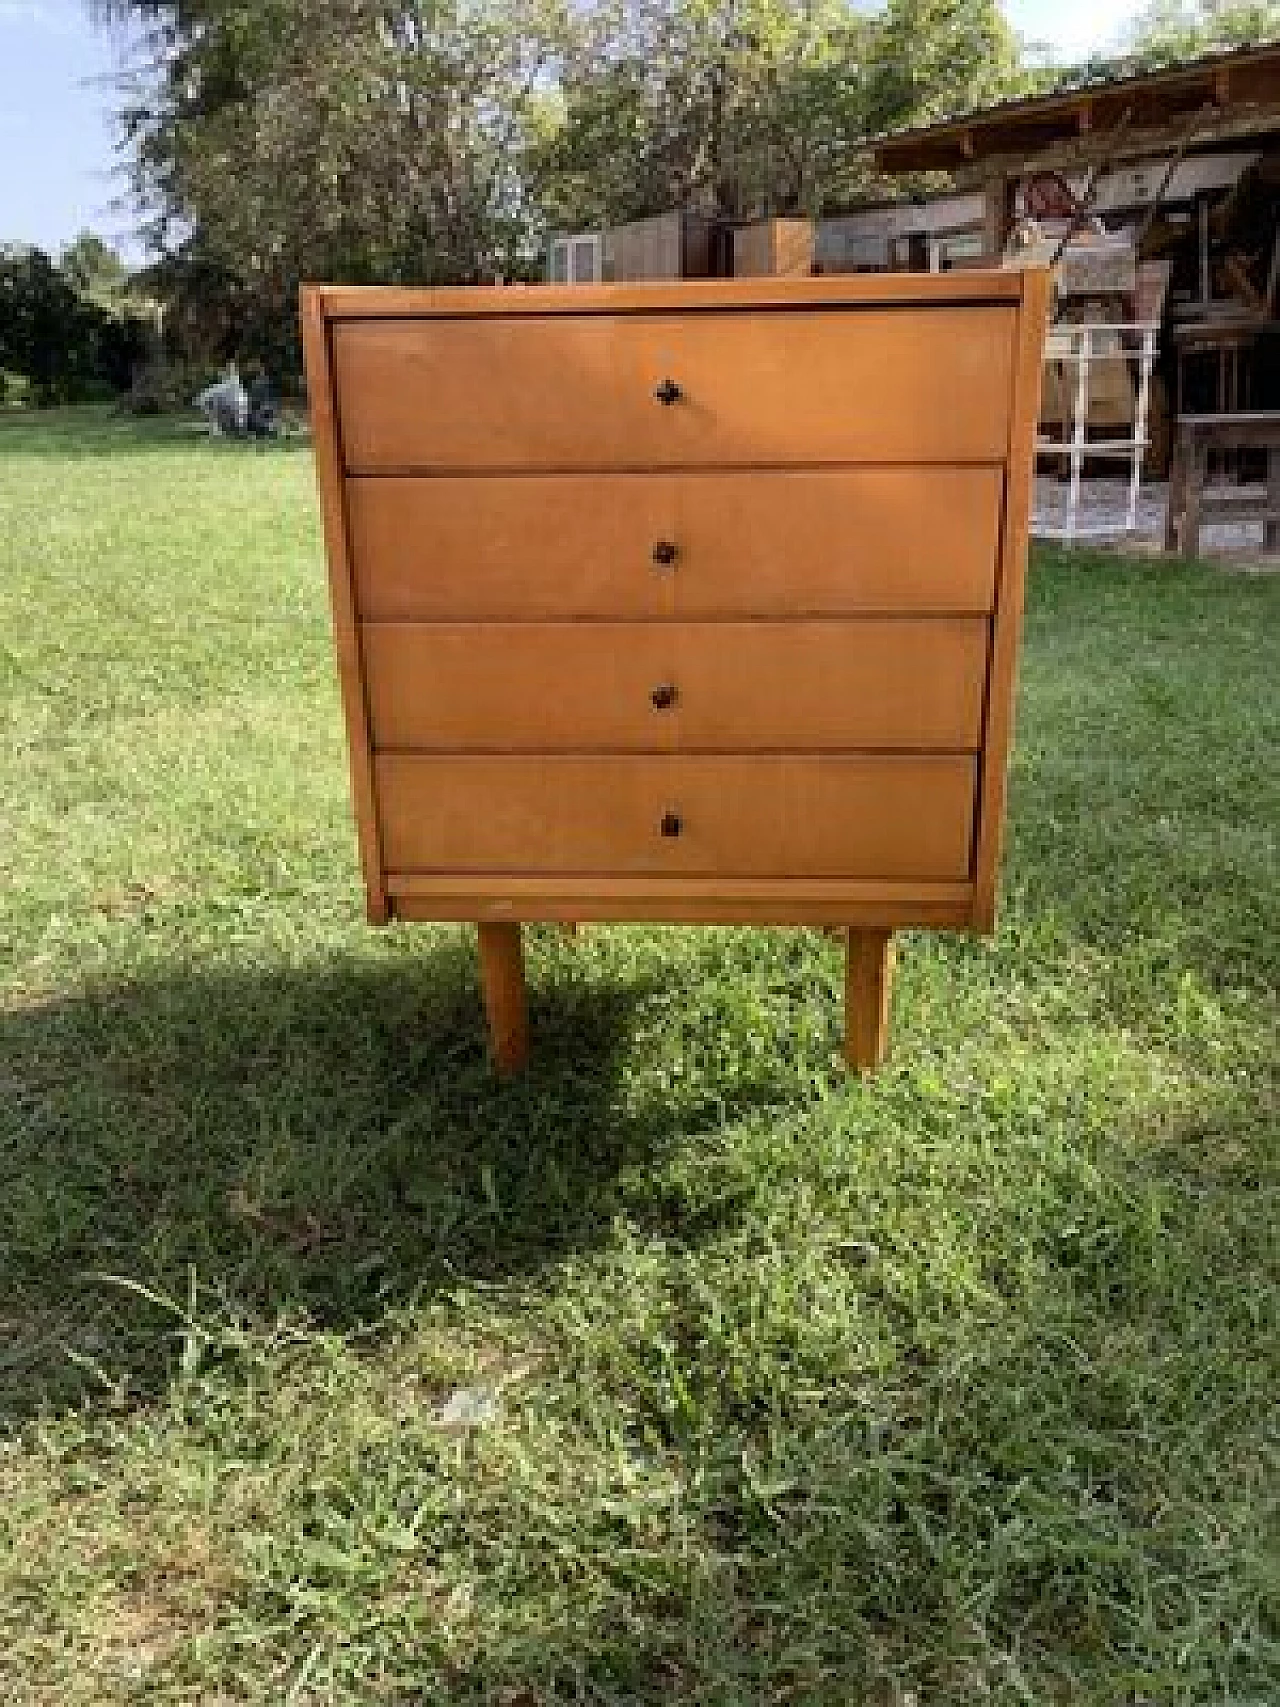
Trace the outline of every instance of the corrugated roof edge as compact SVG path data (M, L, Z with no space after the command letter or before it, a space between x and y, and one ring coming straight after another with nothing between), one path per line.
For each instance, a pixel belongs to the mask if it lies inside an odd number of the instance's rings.
M1074 95L1119 88L1172 74L1208 72L1254 56L1280 50L1280 35L1261 42L1250 43L1189 58L1152 62L1132 56L1087 62L1085 66L1068 68L1061 81L1031 94L1017 96L986 106L961 109L923 124L898 127L866 138L861 147L872 149L881 144L906 138L922 138L968 121L1028 112Z

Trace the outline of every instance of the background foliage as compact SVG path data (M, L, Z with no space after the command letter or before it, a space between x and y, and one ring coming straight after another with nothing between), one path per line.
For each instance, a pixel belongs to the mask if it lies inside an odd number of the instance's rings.
M162 259L148 282L167 302L171 335L189 355L257 354L279 370L296 364L294 300L302 278L417 283L476 282L536 274L547 229L593 228L691 203L720 216L831 211L869 187L866 137L1045 85L1064 75L1030 63L995 0L891 0L873 12L845 0L90 0L103 21L129 22L140 34L140 61L128 79L121 114L122 138L145 228ZM1153 0L1127 44L1137 65L1258 39L1280 31L1278 0Z
M849 194L860 178L855 144L871 130L986 97L1020 83L1017 46L994 0L894 0L873 19L843 0L608 0L584 7L561 0L257 0L107 0L98 13L142 24L145 66L132 78L121 125L148 234L166 256L157 280L189 342L268 350L289 323L298 280L473 282L532 273L548 226L580 227L646 215L689 201L730 217L757 211L816 211Z
M19 244L0 245L0 377L6 369L25 378L32 401L42 405L99 399L127 389L135 366L143 360L154 335L152 320L127 295L125 270L117 255L96 237L86 232L67 248L59 265L41 249Z
M1150 0L1135 33L1134 46L1140 62L1161 63L1217 49L1226 49L1268 39L1280 32L1280 4L1275 0Z

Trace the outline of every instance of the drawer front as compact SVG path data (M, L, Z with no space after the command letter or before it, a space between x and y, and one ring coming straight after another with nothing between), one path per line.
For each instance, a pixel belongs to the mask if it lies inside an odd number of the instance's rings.
M867 877L924 881L963 879L969 875L977 761L971 756L547 757L381 755L374 760L376 796L388 872L698 875L733 877Z
M524 751L645 750L922 749L977 750L980 735L989 625L985 618L870 619L842 622L365 624L362 639L373 742L380 749Z
M1016 313L1011 307L753 311L340 322L331 330L342 443L347 471L660 468L803 463L997 461L1006 455ZM666 380L679 386L679 399L665 404L655 395Z
M349 479L345 488L359 615L375 619L838 615L882 611L989 612L993 606L1003 485L999 467L906 467L752 473L636 474ZM677 549L669 567L654 563L654 548L663 541Z

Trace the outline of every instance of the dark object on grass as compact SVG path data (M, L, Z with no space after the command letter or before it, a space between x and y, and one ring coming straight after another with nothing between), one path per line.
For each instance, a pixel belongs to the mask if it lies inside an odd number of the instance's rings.
M248 407L246 424L249 435L258 438L276 437L280 430L280 421L278 405L273 393L269 377L263 371L252 380L248 389Z

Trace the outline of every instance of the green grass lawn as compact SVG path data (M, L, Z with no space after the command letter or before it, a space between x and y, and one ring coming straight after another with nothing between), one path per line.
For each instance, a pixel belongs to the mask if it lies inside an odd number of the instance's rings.
M839 948L815 932L589 928L575 945L546 930L531 942L536 1059L527 1079L499 1085L487 1070L471 943L464 929L363 925L309 452L208 443L186 427L74 412L0 417L0 1697L5 1707L115 1703L536 1703L1199 1704L1270 1707L1280 1699L1280 1264L1277 1260L1277 975L1280 970L1280 579L1087 555L1039 557L1031 581L1000 932L993 942L910 934L902 941L889 1066L866 1084L840 1070ZM451 1426L444 1406L459 1387L483 1394L480 1426Z

